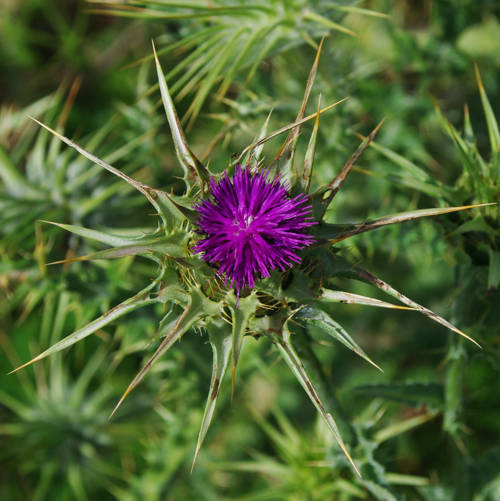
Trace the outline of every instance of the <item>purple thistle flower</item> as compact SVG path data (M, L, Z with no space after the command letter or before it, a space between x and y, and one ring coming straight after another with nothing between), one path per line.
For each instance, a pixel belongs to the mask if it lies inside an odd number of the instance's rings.
M210 183L211 198L203 200L195 206L199 216L197 232L204 237L194 246L194 251L202 254L202 259L208 262L219 266L219 274L223 274L235 289L238 297L244 287L254 288L256 276L269 277L271 271L278 268L282 271L293 264L301 261L296 251L314 243L314 238L304 234L304 230L315 223L310 215L312 210L307 195L301 195L291 198L278 175L273 180L268 179L268 172L252 172L248 166L243 168L238 164L234 175L231 180L226 173L218 182L211 178Z

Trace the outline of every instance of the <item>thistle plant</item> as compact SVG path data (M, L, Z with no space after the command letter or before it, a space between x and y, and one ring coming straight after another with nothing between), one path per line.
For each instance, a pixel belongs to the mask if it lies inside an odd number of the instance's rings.
M21 317L13 320L18 323L31 312L49 290L58 289L59 274L50 274L45 263L55 255L67 252L68 256L82 252L81 240L72 236L67 242L59 230L40 221L52 220L72 224L92 224L107 225L114 216L128 214L129 222L136 221L134 210L143 204L143 198L136 195L129 185L102 177L103 170L72 150L60 148L61 141L33 125L27 116L36 115L61 132L66 129L68 118L79 90L81 79L76 79L71 86L62 85L56 92L20 110L4 107L0 111L0 209L3 215L0 230L0 252L2 256L0 267L0 323L10 324L9 316L17 307L22 307ZM162 143L163 136L157 133L158 119L154 104L147 97L140 97L133 106L117 102L103 125L93 133L82 135L80 140L89 148L94 149L108 161L118 162L125 172L131 173L146 168L153 177L159 160L156 152ZM138 95L144 94L145 71L140 71L136 89Z
M130 427L130 420L137 419L142 425L143 437L147 437L156 417L150 408L156 397L147 396L143 402L136 401L120 419L114 422L107 421L108 407L120 389L109 381L114 365L103 363L113 356L109 343L100 343L86 353L78 352L63 360L63 354L59 353L36 366L33 371L17 373L20 384L3 384L0 393L0 406L2 417L0 432L2 444L0 455L3 465L0 486L0 496L4 499L15 499L28 495L33 500L55 499L88 499L98 492L109 491L121 484L122 469L118 465L123 456L133 454L138 448L138 437ZM68 291L61 283L59 289L45 290L45 295L37 311L42 319L41 324L25 321L17 325L16 336L11 338L0 328L0 343L2 347L2 362L5 357L10 363L17 363L25 348L19 341L29 339L32 350L40 343L54 342L60 339L65 328L71 325L80 325L99 311L101 299L97 297L92 301L83 301L80 294ZM14 478L16 482L8 483L8 477ZM34 337L39 335L39 340L33 345ZM91 352L91 361L84 361ZM3 374L2 379L6 383L7 377Z
M11 254L11 250L21 247L26 253L32 252L36 244L34 222L38 220L51 219L79 224L102 216L103 212L96 210L106 202L109 216L112 210L122 212L132 200L127 200L132 190L120 183L99 179L101 171L85 159L76 155L71 150L61 151L60 142L45 131L26 127L26 114L38 113L50 125L62 132L81 83L77 78L67 93L62 88L52 96L26 109L13 113L6 110L2 117L3 124L0 151L0 173L2 196L0 207L3 215L0 244L4 252ZM126 172L134 172L143 166L143 156L156 130L154 118L150 120L146 130L135 121L136 136L133 141L124 142L112 131L129 123L127 106L118 105L119 109L98 131L82 139L86 147L98 150L107 161L120 162L127 158ZM50 241L54 231L46 229L46 237ZM123 206L113 208L112 199ZM144 101L136 104L145 112ZM44 113L39 112L43 104ZM101 219L100 224L106 223Z
M264 480L264 487L248 493L248 500L267 499L282 499L299 500L304 499L321 500L328 496L344 500L368 499L365 489L377 499L393 500L398 499L393 493L393 486L401 485L415 487L427 486L431 483L427 477L404 475L388 471L370 456L371 465L379 471L379 480L378 485L365 480L363 484L364 489L353 479L341 478L337 473L337 458L333 450L332 437L324 423L318 420L315 427L306 434L295 426L279 408L273 408L271 415L275 425L253 411L254 418L276 452L274 455L252 451L248 460L226 462L215 464L220 469L246 476L257 471ZM374 401L357 419L358 425L371 433L371 438L363 443L364 448L375 450L389 439L411 430L434 417L433 413L425 413L399 423L380 427L380 415L383 405L380 401Z
M315 368L314 354L310 348L308 329L314 327L338 341L374 366L379 368L349 334L323 308L330 303L359 304L382 308L415 310L475 343L469 336L435 313L411 300L371 273L339 255L335 244L353 236L396 223L469 209L473 205L417 210L355 224L330 224L324 222L324 215L359 157L373 140L381 124L372 131L329 184L309 194L320 116L342 101L321 108L320 99L315 113L304 116L316 73L321 49L321 43L306 85L302 106L293 122L267 135L267 122L251 144L229 163L223 174L217 176L195 156L186 142L158 57L154 54L161 95L179 161L183 169L184 193L175 195L136 180L41 122L35 121L86 158L120 178L145 196L158 215L157 227L147 232L120 234L56 222L58 226L75 234L108 245L105 249L85 255L57 261L62 263L129 256L142 256L152 261L157 269L156 277L142 290L55 344L19 368L32 364L69 347L126 314L150 304L160 304L165 309L157 333L159 346L127 388L112 413L116 412L124 400L172 345L191 329L197 327L205 331L213 351L212 379L194 455L194 465L212 419L224 376L231 361L233 389L235 384L237 366L246 336L268 339L277 349L307 394L354 470L362 474L348 450L356 444L357 437L334 395L327 391ZM339 277L367 282L396 299L401 305L335 289L334 279ZM304 160L299 164L295 152L302 125L309 120L315 120ZM264 143L285 132L289 134L274 159L266 164L261 152Z
M159 20L178 25L186 35L174 43L166 33L159 41L167 40L166 46L158 50L158 55L181 55L181 60L165 76L167 82L173 81L169 92L179 100L193 92L194 96L183 118L191 128L198 116L204 103L212 92L217 100L225 99L229 92L246 87L256 74L259 66L268 56L307 44L317 49L319 39L330 32L343 36L357 36L342 22L347 13L353 13L384 18L389 16L370 9L357 6L357 1L339 2L274 0L260 3L237 0L219 0L209 3L203 0L196 0L188 2L177 2L168 0L152 1L127 0L118 2L111 0L87 0L92 4L91 13L155 21Z
M449 253L455 265L456 289L454 296L453 320L459 327L468 329L476 337L481 339L484 346L483 362L490 370L491 378L496 378L499 357L496 345L498 337L498 308L500 277L500 217L497 204L491 204L478 214L464 212L455 216L439 220L448 237ZM371 146L398 168L397 174L389 170L388 176L396 184L408 186L436 199L440 203L476 203L499 200L500 192L500 136L498 122L476 66L476 79L484 115L489 151L485 154L479 149L477 136L471 125L468 107L464 106L464 118L462 131L452 124L435 101L435 109L441 128L451 140L455 157L460 167L454 184L445 183L434 178L420 165L405 158L383 145L372 142ZM467 369L474 356L460 339L450 338L446 358L446 372L443 407L443 428L449 438L454 462L453 492L449 494L449 499L469 499L476 495L481 499L488 499L495 480L483 481L471 467L472 447L472 435L466 431L471 426L467 421L468 410L481 405L491 405L489 395L484 403L468 396L466 384Z

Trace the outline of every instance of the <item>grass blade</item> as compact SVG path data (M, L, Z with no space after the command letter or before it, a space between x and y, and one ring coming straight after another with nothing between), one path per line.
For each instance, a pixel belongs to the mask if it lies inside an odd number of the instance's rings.
M489 101L481 79L477 65L475 65L475 69L476 77L480 93L481 100L486 119L492 153L497 153L500 149L500 134L498 124L494 113Z

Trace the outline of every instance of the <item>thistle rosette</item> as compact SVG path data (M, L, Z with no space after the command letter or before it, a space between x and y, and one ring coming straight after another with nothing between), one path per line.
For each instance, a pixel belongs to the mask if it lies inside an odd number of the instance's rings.
M302 194L292 198L279 175L269 180L269 173L265 171L252 171L250 167L236 164L235 175L231 178L226 174L217 182L213 177L210 181L211 197L201 201L195 207L199 215L196 231L204 237L194 246L194 252L202 254L202 259L219 267L219 274L225 275L225 283L236 289L237 298L245 288L254 289L256 277L270 277L273 269L283 270L301 261L297 251L314 243L314 237L305 234L303 230L315 224L311 216L312 208L307 196Z
M310 73L301 107L294 122L267 135L267 120L256 140L245 148L235 163L232 178L226 173L218 178L193 154L186 141L156 53L155 60L161 94L179 162L184 169L185 195L175 196L135 180L47 126L37 122L88 159L127 182L146 197L158 214L158 226L155 230L117 234L59 223L53 223L79 236L97 241L110 247L85 256L74 257L60 262L119 258L124 256L141 255L153 261L158 270L156 278L142 290L83 327L64 338L16 370L69 347L124 315L146 305L161 304L164 316L159 323L157 348L123 394L113 413L170 347L192 328L201 326L207 335L213 351L212 376L195 452L195 460L211 423L222 382L232 358L232 383L245 336L265 337L272 342L290 368L330 430L354 470L359 471L340 434L347 433L349 447L357 441L351 425L339 414L334 418L330 408L335 397L313 381L308 372L319 363L303 364L304 357L314 357L311 349L301 349L299 354L294 347L310 343L309 327L335 339L374 366L378 367L348 333L325 310L326 304L334 302L385 308L415 310L471 341L476 342L440 316L411 300L371 273L340 257L334 246L342 240L392 224L468 209L474 206L421 209L354 224L331 224L324 221L325 213L357 160L374 139L380 125L369 134L331 182L309 195L320 115L343 101L321 108L319 100L316 113L305 117L305 110L318 65L321 43ZM383 291L404 306L336 289L335 277L365 282ZM262 170L261 145L287 130L288 136L268 169L276 167L276 175L272 178L267 170ZM314 125L302 167L296 166L295 151L302 124L314 119ZM308 266L297 266L287 277L272 270L283 270L301 262L298 252L314 243L314 248L308 249ZM237 293L215 280L217 273L224 276ZM192 195L209 191L209 197L195 203ZM219 268L216 273L204 261Z

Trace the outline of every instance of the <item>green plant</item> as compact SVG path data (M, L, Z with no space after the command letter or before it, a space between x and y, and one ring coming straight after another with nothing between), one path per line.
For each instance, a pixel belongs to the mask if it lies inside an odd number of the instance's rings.
M85 157L123 179L146 197L158 213L158 229L134 236L120 236L72 225L57 223L61 227L81 236L102 242L111 247L85 256L67 259L62 262L115 258L130 255L142 255L153 261L158 269L157 277L145 288L84 327L58 342L22 367L42 359L74 344L121 316L149 304L160 303L168 311L160 322L158 334L161 341L155 352L124 393L113 413L165 352L193 326L204 326L214 353L212 381L195 453L196 458L212 418L220 387L232 352L233 378L245 335L264 336L274 344L303 387L353 467L357 469L341 437L341 432L352 446L359 439L332 393L327 391L315 373L317 369L314 353L308 349L306 329L310 326L318 328L376 366L343 328L324 311L324 305L333 302L355 303L385 308L402 308L393 304L339 290L333 290L335 277L346 277L368 282L405 304L403 308L416 310L469 339L467 335L436 314L412 301L378 278L341 257L333 245L350 237L388 225L418 218L463 210L471 206L413 211L353 225L323 223L323 216L358 158L373 140L378 127L363 142L331 183L311 195L313 214L318 224L312 230L317 244L303 253L305 263L299 268L283 274L276 272L239 298L216 277L215 271L189 250L195 237L196 214L192 208L195 198L207 194L210 172L193 154L185 142L158 58L156 63L162 98L179 160L184 169L185 195L176 196L134 180L46 125L40 124ZM319 117L330 105L305 118L305 109L316 72L319 52L308 79L302 105L295 122L267 135L264 128L254 142L244 150L232 164L260 166L261 145L281 133L291 131L272 165L277 167L290 184L292 192L307 192L310 185ZM314 118L315 124L303 165L298 167L294 154L302 123Z
M183 118L190 129L199 114L206 99L211 95L220 101L228 94L245 87L255 75L260 64L268 57L279 52L283 52L304 44L317 48L317 40L331 32L355 37L353 32L341 23L348 12L371 16L388 17L384 14L355 6L358 2L291 1L275 0L265 3L251 3L238 0L221 0L208 4L204 1L176 2L168 0L152 1L129 0L122 2L88 0L99 5L91 9L91 13L151 20L163 20L181 27L184 37L172 44L170 39L167 46L158 50L158 55L182 55L182 59L164 76L168 83L172 81L170 92L179 100L193 92L194 96Z

